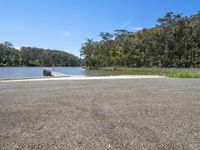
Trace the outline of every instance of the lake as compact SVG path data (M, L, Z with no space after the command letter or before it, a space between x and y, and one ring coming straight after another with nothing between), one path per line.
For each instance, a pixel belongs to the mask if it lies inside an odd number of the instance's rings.
M44 67L0 67L0 78L24 78L35 77L39 77L43 76L43 71ZM55 67L55 71L58 72L68 75L72 76L74 75L85 76L86 74L86 70L85 70L80 67ZM51 67L50 69L52 69Z
M0 78L26 78L35 77L39 77L43 76L43 71L44 67L0 67ZM98 70L88 70L84 69L81 67L55 67L55 71L58 72L71 76L99 76L112 75L111 72L107 72ZM50 69L52 69L51 67Z

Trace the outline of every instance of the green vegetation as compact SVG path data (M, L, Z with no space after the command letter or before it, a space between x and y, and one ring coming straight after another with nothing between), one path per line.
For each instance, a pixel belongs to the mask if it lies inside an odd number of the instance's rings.
M193 73L185 72L182 72L178 73L170 74L169 77L176 78L200 78L200 72L198 73Z
M158 23L155 27L148 29L144 29L140 31L136 32L131 32L124 30L116 30L114 34L104 32L100 34L101 40L95 41L89 38L82 46L81 51L81 55L85 57L85 63L87 67L96 67L94 68L103 67L165 67L188 68L195 68L200 67L200 12L194 15L188 17L178 14L176 15L169 11L163 18L158 18ZM150 69L153 74L156 69ZM144 69L140 69L141 72Z
M158 75L170 77L175 78L200 78L200 69L198 68L168 68L150 67L133 68L121 67L109 67L95 68L91 68L91 67L87 69L99 70L104 72L104 74L121 75L121 74L126 75Z
M6 42L4 43L0 43L0 66L54 66L52 65L59 66L79 66L81 61L79 58L73 55L63 51L54 50L46 49L31 47L23 47L18 50L14 48L12 43Z

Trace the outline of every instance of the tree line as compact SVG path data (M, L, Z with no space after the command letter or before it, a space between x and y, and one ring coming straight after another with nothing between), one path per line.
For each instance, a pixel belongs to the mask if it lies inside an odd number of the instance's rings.
M101 39L98 41L94 41L93 39L89 39L84 43L82 45L81 51L81 55L85 58L85 62L86 66L91 67L123 66L124 67L165 67L200 67L200 10L197 14L189 16L183 16L180 14L175 14L172 12L168 12L164 17L157 20L157 24L153 28L147 29L143 29L139 31L135 32L131 32L126 30L116 30L113 34L105 32L101 32L100 35Z
M77 57L73 55L63 51L47 49L32 47L21 47L19 50L14 48L12 43L8 42L3 42L5 43L0 43L0 66L80 66L81 61L80 58Z

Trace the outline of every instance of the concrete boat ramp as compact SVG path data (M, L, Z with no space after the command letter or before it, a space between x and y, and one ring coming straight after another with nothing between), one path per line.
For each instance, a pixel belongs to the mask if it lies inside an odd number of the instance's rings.
M167 78L163 76L151 75L128 75L112 76L69 76L65 75L65 76L46 77L32 78L13 79L4 79L0 80L0 82L16 82L33 81L51 81L68 80L111 80L115 79L116 80L133 79L146 79L165 78Z
M52 69L48 68L44 68L43 71L43 75L46 76L60 77L65 77L69 75L66 75L66 74L55 71L54 72L54 68Z
M52 76L57 77L65 77L69 75L67 75L59 72L53 71L51 72Z

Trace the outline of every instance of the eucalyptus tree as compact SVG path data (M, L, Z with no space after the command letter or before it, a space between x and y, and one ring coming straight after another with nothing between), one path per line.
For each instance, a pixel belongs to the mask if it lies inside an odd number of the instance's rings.
M85 57L86 65L92 67L117 66L139 67L146 66L151 67L155 66L160 67L200 67L200 16L200 12L194 15L188 17L181 14L174 14L173 12L169 12L163 17L158 19L158 23L156 26L149 29L144 29L137 32L130 32L126 30L121 29L117 30L113 33L101 32L99 41L88 40L84 43L82 47L81 52Z

